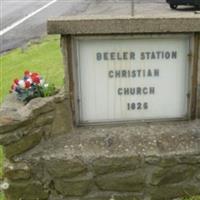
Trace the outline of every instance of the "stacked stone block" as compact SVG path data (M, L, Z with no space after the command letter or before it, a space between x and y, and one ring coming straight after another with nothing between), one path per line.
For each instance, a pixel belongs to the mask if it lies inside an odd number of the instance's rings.
M19 103L14 96L10 96L1 109L1 121L0 138L6 154L6 159L4 163L4 182L8 182L9 186L5 193L7 200L124 200L153 200L172 199L178 197L190 196L200 194L200 121L196 120L189 122L157 123L153 124L133 125L99 127L84 127L72 128L72 126L66 118L71 118L69 110L69 101L62 92L53 97L33 99L27 106Z

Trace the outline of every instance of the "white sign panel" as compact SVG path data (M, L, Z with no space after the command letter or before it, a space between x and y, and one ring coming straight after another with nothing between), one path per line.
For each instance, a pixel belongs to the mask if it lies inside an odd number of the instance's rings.
M189 63L188 58L190 42L188 36L173 36L152 38L147 36L147 38L114 38L81 38L77 39L76 45L78 56L78 85L79 113L80 121L86 123L135 120L151 120L158 119L181 118L186 117L188 110L187 93L188 95Z

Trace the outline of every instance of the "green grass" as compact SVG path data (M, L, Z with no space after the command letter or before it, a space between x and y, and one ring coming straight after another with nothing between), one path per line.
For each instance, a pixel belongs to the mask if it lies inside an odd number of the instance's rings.
M0 200L4 200L3 194L0 193Z
M10 52L0 57L0 104L9 92L12 83L15 78L21 79L23 76L25 70L27 70L40 73L47 81L53 83L58 87L62 86L63 84L64 73L63 66L61 51L60 52L59 37L57 36L48 36L48 37L37 43L29 45L25 50L17 49Z
M185 199L183 200L200 200L200 196L197 196L193 197Z
M0 147L0 180L2 176L2 172L3 173L2 171L3 159L3 150L1 146ZM5 199L3 198L3 194L0 193L0 200L1 200Z

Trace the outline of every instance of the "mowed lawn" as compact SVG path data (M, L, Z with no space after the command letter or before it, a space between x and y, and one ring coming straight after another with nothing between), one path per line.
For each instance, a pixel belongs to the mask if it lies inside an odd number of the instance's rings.
M19 79L23 77L24 70L29 70L33 72L37 72L44 76L44 77L48 82L53 83L58 87L61 87L63 84L64 73L63 66L63 62L61 53L60 49L59 38L58 36L49 36L43 40L36 43L33 43L25 49L17 49L10 52L0 57L0 103L2 103L4 99L9 92L12 83L15 78ZM2 175L2 171L3 155L2 148L0 148L0 178ZM192 197L184 200L200 200L200 197ZM0 192L0 200L4 200L3 196Z
M33 43L25 49L17 49L10 52L0 57L0 102L2 102L5 97L9 92L12 83L14 79L18 79L22 78L25 70L27 70L40 73L47 81L53 83L58 87L63 86L63 79L64 75L63 71L63 62L59 42L59 36L48 36L48 37L38 42Z

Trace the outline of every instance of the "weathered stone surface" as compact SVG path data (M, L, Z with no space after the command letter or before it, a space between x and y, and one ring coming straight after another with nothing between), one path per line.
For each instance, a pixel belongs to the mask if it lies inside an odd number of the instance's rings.
M69 96L65 90L64 87L62 88L60 88L58 93L55 95L53 99L56 104L63 103L64 101L68 101L69 100Z
M39 180L42 184L47 185L49 185L51 180L51 178L49 177L46 169L44 169L43 163L39 160L35 161L26 161L29 165L31 173L31 177L35 179L35 180ZM24 161L19 161L22 162Z
M196 178L199 183L200 181L200 172L194 177Z
M0 112L0 144L6 145L10 142L7 141L16 141L19 135L20 134L16 133L17 129L20 131L27 128L30 124L34 128L47 125L48 124L52 126L51 129L52 135L64 134L72 129L72 120L70 109L69 101L65 94L63 90L62 90L57 94L55 96L43 98L38 98L31 100L28 104L24 105L24 103L19 101L14 94L9 95L5 102L1 105ZM67 109L63 109L64 106ZM30 132L28 129L26 132ZM25 135L27 134L22 134Z
M148 163L150 165L156 165L160 162L161 158L160 157L155 155L156 156L149 156L145 157L145 163Z
M19 127L20 125L21 127L21 122L19 121L15 121L14 119L7 117L0 117L0 134L4 134L10 131L12 131Z
M166 18L159 17L155 18L147 17L149 18L141 17L121 16L119 17L101 16L92 17L88 16L81 16L61 17L48 20L48 33L53 34L71 35L82 34L111 34L143 33L158 33L163 32L161 33L186 32L200 32L200 17L197 15L192 15L194 16L186 19L185 16L179 17L164 17ZM188 26L189 23L192 26Z
M45 140L49 139L50 137L51 139L52 133L52 125L50 124L46 124L48 125L43 125L42 128L44 134L43 135Z
M178 156L177 161L179 162L177 163L184 164L192 164L190 165L200 164L200 155L193 155L189 156L191 155L189 154L185 155L182 155Z
M200 70L198 70L198 79L197 83L198 81L197 86L197 118L199 118L200 120ZM200 69L200 49L199 52L198 59L199 57L198 64L198 69ZM199 50L200 48L200 36L199 38Z
M4 134L8 132L10 132L16 129L17 128L24 126L30 121L27 116L26 113L21 113L20 110L25 106L23 102L19 101L14 94L9 94L6 99L3 103L0 108L0 134Z
M0 134L6 134L16 130L16 129L27 126L28 122L29 124L31 120L22 116L19 114L16 115L18 116L13 116L12 117L13 113L8 111L8 112L5 109L2 113L2 115L0 112ZM6 117L4 113L5 113L7 112L7 116Z
M198 91L198 95L197 106L197 118L200 118L200 84L198 84L197 91ZM200 74L199 76L199 83L200 81ZM200 57L200 56L199 55L199 57ZM199 61L199 63L200 63L200 62Z
M144 199L143 195L135 193L136 194L132 193L123 193L107 192L99 192L95 193L93 195L89 195L83 198L83 200L144 200Z
M151 165L159 165L161 167L170 167L176 165L178 162L178 156L176 155L173 156L169 155L162 155L162 157L160 156L149 156L145 158L145 162Z
M0 143L1 145L5 145L5 146L18 141L25 136L29 134L38 130L38 128L33 128L31 122L26 124L28 125L26 126L21 127L21 126L16 128L16 129L11 132L5 133L7 134L0 135Z
M195 155L190 152L185 153L187 154L182 154L178 155L174 154L173 156L169 154L163 155L148 156L144 158L146 163L150 165L156 165L162 167L169 167L173 166L177 164L187 164L189 165L200 164L200 155ZM199 140L198 137L197 140Z
M97 174L103 174L115 172L119 172L129 170L134 170L139 167L141 166L142 159L138 157L134 156L132 157L100 157L94 160L92 163L94 171Z
M106 194L118 194L123 196L125 194L135 195L138 193L144 193L144 198L152 196L156 198L156 192L160 199L174 197L183 195L182 186L189 193L193 194L198 193L196 188L200 188L199 181L199 159L200 151L199 147L200 141L200 128L199 120L190 122L179 122L159 124L155 124L140 126L140 125L117 127L92 127L76 128L69 134L64 135L47 140L37 146L27 153L15 157L15 160L21 162L25 161L31 164L32 175L35 179L39 180L58 195L65 195L64 199L71 200L83 200L83 196L89 198L94 198L98 191L102 194L96 196L98 200L107 198ZM86 181L80 177L84 177L86 172L94 175L94 178L90 177L90 180ZM137 197L142 200L145 199L139 195ZM175 190L180 191L180 195L176 193ZM162 190L159 194L158 188ZM168 187L171 189L165 191ZM162 145L164 147L161 152ZM54 182L56 184L48 184Z
M66 198L61 195L50 194L49 199L47 200L70 200L70 198ZM72 198L72 200L79 200L79 198Z
M53 97L42 98L40 97L38 98L32 99L26 106L22 108L22 112L31 112L32 115L37 116L40 114L42 114L50 112L54 110L55 108L55 106L53 102Z
M48 112L48 113L40 115L36 118L35 122L35 126L38 127L43 126L49 124L51 124L52 123L55 116L55 113L53 112Z
M55 189L59 192L65 196L83 196L87 194L88 194L91 189L91 187L93 184L92 178L90 177L81 177L83 178L69 179L56 179L54 180L55 184Z
M152 200L159 200L163 199L170 200L174 198L181 197L186 197L191 196L189 197L200 194L200 182L192 182L194 183L188 182L183 182L185 183L173 184L157 187L152 187L148 189L148 192L151 194Z
M70 176L70 178L81 174L86 173L87 169L84 163L78 159L77 158L69 159L70 160L60 159L53 158L49 160L46 160L45 162L45 166L50 175L54 178L64 177L69 178Z
M196 172L197 174L198 169L200 169L200 164L199 166L183 165L178 165L173 167L167 168L156 168L154 172L153 173L151 180L151 184L154 185L165 185L170 184L177 183L185 181L190 181L190 178L191 180Z
M169 199L180 196L184 196L185 192L189 194L198 194L200 186L200 121L147 124L139 125L127 125L115 127L93 127L75 128L71 130L71 124L65 124L64 118L71 120L71 113L68 113L69 106L68 102L62 102L68 99L63 95L59 94L58 96L48 98L42 103L43 99L35 100L37 105L23 105L15 110L12 106L5 108L8 111L5 118L0 117L4 128L16 121L17 126L14 128L5 128L0 136L0 142L4 144L7 156L17 163L12 163L5 168L5 178L11 181L11 187L5 192L9 200L18 200L20 197L25 200L40 199L48 199L48 191L51 191L52 200L110 200L110 196L117 200L133 200L133 198L141 200L147 199L160 200L164 198ZM63 136L53 137L49 140L50 136L63 133ZM9 119L11 112L14 117ZM71 134L64 134L65 130ZM66 111L62 108L66 106ZM30 180L40 180L35 182Z
M158 149L160 154L164 154L168 151L174 149L174 153L175 151L175 149L187 149L186 152L189 153L191 152L189 151L191 144L193 147L191 148L196 149L195 151L199 152L200 150L200 145L199 141L200 131L199 127L194 127L190 130L187 128L189 128L189 124L184 126L180 129L179 128L181 127L181 123L179 121L179 126L176 128L182 131L180 133L178 130L174 130L174 135L167 126L162 134L157 134L156 140L157 146ZM171 160L175 159L173 158L175 157L168 158ZM190 138L192 138L192 141L190 141Z
M9 179L14 180L25 179L29 179L31 175L31 172L29 166L25 163L11 163L7 161L5 162L4 163L4 176Z
M9 133L2 135L0 135L0 145L7 145L14 142L19 140L20 138L18 134L15 134L15 132L11 133Z
M96 183L98 187L102 190L111 191L133 192L141 192L145 185L145 171L141 169L140 170L136 170L132 172L128 173L115 173L107 175L104 175L96 178Z
M32 148L37 145L40 141L42 137L43 133L40 129L36 132L31 134L24 137L20 140L16 142L9 145L5 146L5 153L7 158L10 158L14 156L22 153Z
M54 136L67 133L68 132L72 130L72 114L70 108L69 100L65 99L63 100L65 101L56 104L56 110L52 127L52 135ZM58 100L59 99L55 100L58 101Z
M36 181L31 181L31 180L29 181L13 181L8 184L10 184L9 189L5 191L5 195L7 200L37 200L35 199L43 200L47 200L49 195L48 196L48 191L44 189L40 182Z

